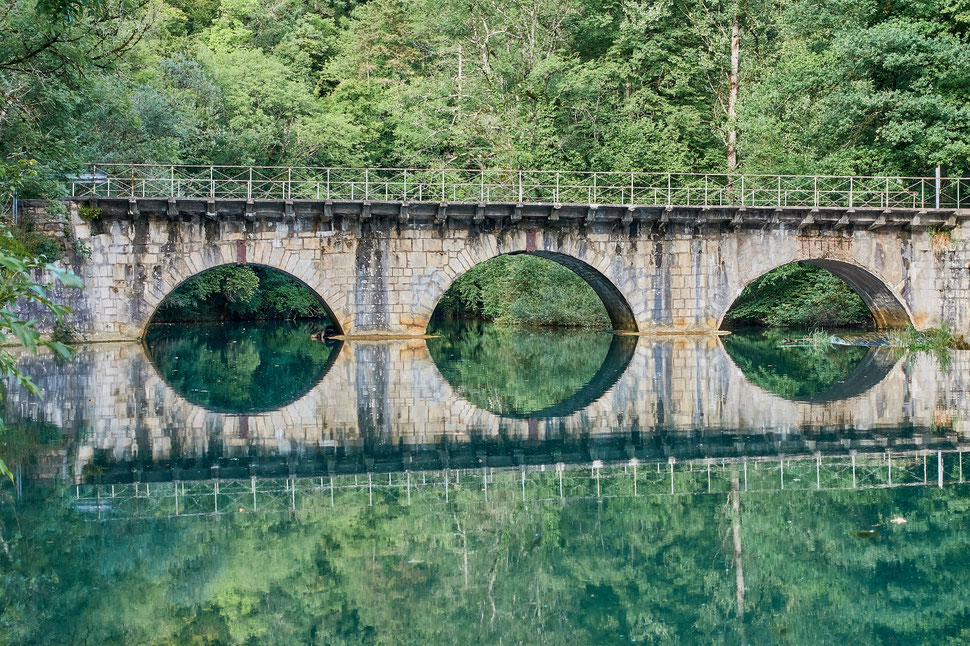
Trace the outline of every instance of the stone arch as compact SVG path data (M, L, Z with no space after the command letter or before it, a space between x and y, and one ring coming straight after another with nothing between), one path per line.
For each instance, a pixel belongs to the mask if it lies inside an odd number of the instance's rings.
M904 327L912 323L912 316L904 301L890 288L885 280L856 262L829 258L811 258L803 259L795 258L785 262L781 262L765 268L759 267L759 273L750 275L747 279L742 281L735 293L721 306L716 327L721 328L724 319L745 287L761 276L779 267L796 262L801 262L825 269L845 282L860 296L869 309L877 326L883 328Z
M415 326L425 329L439 301L456 279L473 267L501 255L531 254L555 262L571 270L587 282L603 303L611 322L612 330L635 333L640 330L631 304L631 294L626 293L618 286L626 283L618 273L617 268L612 259L602 254L592 252L586 244L560 245L554 240L542 240L542 244L537 244L535 232L521 232L510 243L499 237L496 245L483 237L460 252L456 260L443 267L432 279L417 302L415 313Z
M305 287L318 299L327 315L337 328L338 334L342 334L350 322L347 316L342 316L331 306L334 301L343 302L341 295L322 284L317 273L309 263L288 262L287 254L283 254L280 262L227 262L218 257L212 258L210 262L194 263L182 262L169 266L155 286L145 291L145 315L135 323L139 331L138 337L142 338L165 298L189 279L222 266L233 265L248 265L265 267L284 274L295 280Z

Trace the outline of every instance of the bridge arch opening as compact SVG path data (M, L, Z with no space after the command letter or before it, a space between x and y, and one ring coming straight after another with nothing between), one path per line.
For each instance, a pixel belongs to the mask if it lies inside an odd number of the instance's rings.
M431 317L431 323L451 315L479 317L532 327L608 327L614 331L637 332L638 328L632 309L624 296L610 279L590 264L564 253L538 250L509 252L487 259L456 277L439 299Z
M143 331L143 337L153 325L172 322L238 320L297 320L316 321L322 324L320 331L330 335L343 334L338 318L318 292L296 276L272 266L256 263L241 264L229 263L214 266L184 278L157 303L148 318Z
M328 337L339 333L339 326L324 300L312 289L294 276L273 267L253 264L222 264L195 274L183 281L166 295L153 311L142 337L145 352L161 379L185 400L208 411L233 415L260 414L280 409L301 398L323 379L340 351L341 343Z
M785 264L764 273L745 284L739 293L722 313L718 324L719 328L742 326L746 324L780 327L861 327L892 328L905 327L913 321L906 306L882 279L859 265L831 259L806 259Z

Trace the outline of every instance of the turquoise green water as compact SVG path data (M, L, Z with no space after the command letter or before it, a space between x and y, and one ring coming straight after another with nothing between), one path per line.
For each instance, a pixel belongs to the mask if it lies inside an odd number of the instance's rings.
M970 601L965 583L970 575L970 530L966 487L740 495L736 515L728 494L521 503L468 496L447 504L424 505L416 493L414 503L326 507L285 514L238 513L230 516L93 522L54 500L21 510L3 581L3 633L10 643L39 644L380 644L537 643L562 644L688 643L711 644L964 643L970 636Z
M20 496L5 482L0 517L0 644L923 644L960 644L970 641L970 497L958 437L964 361L958 356L948 369L866 348L782 348L772 334L737 334L723 339L650 341L591 332L509 331L469 324L442 326L428 342L317 343L303 324L162 326L151 331L143 348L94 346L67 364L40 361L29 366L49 395L43 402L8 397L8 415L25 410L38 419L3 448L17 468ZM830 415L837 421L870 408L876 416L866 427L806 425ZM437 428L454 429L449 436L427 435Z

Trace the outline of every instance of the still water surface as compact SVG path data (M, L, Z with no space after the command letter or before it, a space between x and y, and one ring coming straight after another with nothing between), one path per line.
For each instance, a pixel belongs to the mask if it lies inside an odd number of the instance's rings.
M22 440L4 450L20 464L21 501L3 508L3 533L10 551L4 562L0 642L35 644L287 644L954 643L970 640L970 492L963 482L970 353L954 352L946 362L927 355L901 357L881 348L781 348L777 333L653 339L584 332L511 332L479 324L442 325L439 337L425 341L323 343L310 340L314 327L300 323L154 327L143 344L88 345L72 362L26 357L24 364L47 394L42 400L11 387L6 418L20 423Z

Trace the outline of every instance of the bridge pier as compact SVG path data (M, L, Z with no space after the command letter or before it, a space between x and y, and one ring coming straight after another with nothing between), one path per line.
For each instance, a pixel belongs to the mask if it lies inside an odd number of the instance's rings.
M343 334L351 336L422 336L437 303L454 280L470 268L500 254L530 253L559 262L583 277L603 300L615 330L644 333L709 333L718 330L725 314L747 284L774 268L801 260L831 270L858 291L881 326L949 324L957 333L970 335L970 212L963 210L893 210L724 207L644 207L498 203L464 204L303 200L178 199L90 197L70 201L72 224L77 239L92 250L89 258L74 258L74 267L87 286L83 292L64 291L57 295L75 309L74 325L89 338L140 338L161 300L186 279L219 265L251 263L278 269L300 280L320 297ZM92 222L81 222L77 209L82 202L100 211Z

